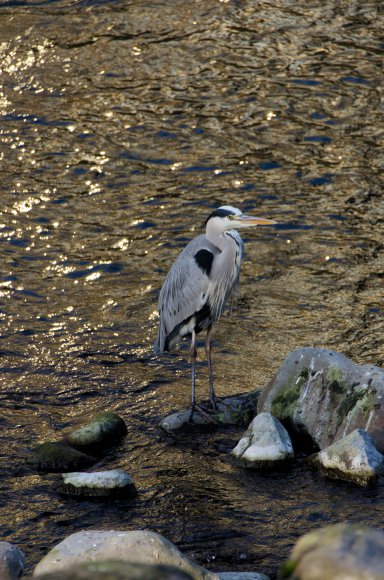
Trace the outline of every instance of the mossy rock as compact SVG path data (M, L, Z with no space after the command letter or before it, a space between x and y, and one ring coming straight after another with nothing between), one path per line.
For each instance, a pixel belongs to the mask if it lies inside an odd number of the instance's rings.
M310 436L313 442L318 448L323 449L347 434L357 429L365 429L373 438L375 445L380 452L384 453L384 431L382 427L384 423L384 369L370 365L358 365L340 353L320 348L301 348L289 354L277 374L261 393L258 405L258 412L270 412L290 430L304 436Z
M95 464L97 460L91 456L74 449L66 444L61 442L46 442L39 445L33 450L35 467L39 471L48 473L74 471L85 469Z
M372 580L384 580L384 533L380 530L373 529L356 524L340 523L315 530L306 534L299 539L294 547L289 559L280 569L278 578L292 580L320 580L338 578L353 580L359 580L366 578Z
M84 450L90 450L96 452L105 448L112 443L118 440L127 434L127 428L125 422L118 414L111 412L102 412L95 416L90 423L66 435L65 438L69 444L77 449Z

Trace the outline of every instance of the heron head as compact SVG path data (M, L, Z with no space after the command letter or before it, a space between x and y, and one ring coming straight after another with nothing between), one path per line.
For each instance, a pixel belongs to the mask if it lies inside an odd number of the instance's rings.
M260 225L273 225L277 223L276 221L264 218L261 218L253 216L245 215L237 208L230 206L222 206L212 212L205 223L207 227L212 227L217 231L224 232L230 230L250 227Z

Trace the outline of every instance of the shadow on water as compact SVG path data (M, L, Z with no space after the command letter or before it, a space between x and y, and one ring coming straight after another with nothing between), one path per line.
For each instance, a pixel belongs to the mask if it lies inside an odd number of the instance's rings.
M176 254L199 231L210 209L227 202L280 223L247 236L240 299L215 328L214 357L217 391L222 396L263 387L291 349L305 345L327 346L344 352L357 361L383 365L383 281L382 128L382 9L379 2L296 2L294 9L285 2L165 2L72 0L42 1L13 0L1 3L0 160L2 165L0 223L1 270L0 274L1 462L3 538L18 544L27 554L27 571L56 543L77 529L151 529L163 533L190 557L213 570L261 570L273 575L299 535L321 525L350 519L381 527L383 491L380 485L362 489L324 479L308 470L301 455L290 471L260 474L243 470L232 463L229 454L242 432L233 430L171 442L158 436L156 423L170 411L185 407L190 397L187 347L159 360L150 349L156 333L156 300L161 283ZM30 449L39 442L61 439L62 431L82 425L101 410L115 410L125 418L129 432L124 442L109 452L96 467L128 469L140 491L136 500L97 504L64 499L55 491L57 476L38 476L29 465ZM198 398L207 397L207 367L202 363L198 376Z

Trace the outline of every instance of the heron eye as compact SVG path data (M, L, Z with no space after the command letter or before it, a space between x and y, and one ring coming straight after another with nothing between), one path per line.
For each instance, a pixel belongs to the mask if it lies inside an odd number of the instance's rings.
M236 216L232 214L228 214L228 216L227 216L229 220L233 220L235 217Z

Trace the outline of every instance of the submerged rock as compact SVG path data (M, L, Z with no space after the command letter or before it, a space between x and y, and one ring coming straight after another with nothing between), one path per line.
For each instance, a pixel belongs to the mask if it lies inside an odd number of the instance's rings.
M336 524L306 534L297 541L290 558L281 568L279 578L294 580L384 580L384 533L378 530L357 525L347 524Z
M88 424L66 435L65 440L72 446L81 450L93 450L102 449L127 434L127 430L125 422L118 414L111 412L102 412L95 416L93 420Z
M34 459L35 465L38 471L47 472L65 472L85 469L97 462L95 458L70 447L64 443L56 442L46 442L39 445L33 450L34 454Z
M97 560L120 560L142 564L171 565L190 575L195 580L219 580L216 575L189 560L170 542L162 536L153 532L143 531L83 531L70 535L51 550L37 565L34 572L34 576L45 573L55 573L74 565Z
M18 547L5 541L0 541L0 576L1 580L17 580L21 577L24 570L25 559L24 554Z
M136 495L136 489L132 479L127 473L121 470L109 470L111 471L90 472L92 473L76 472L63 474L64 481L59 489L60 493L71 496L82 497L102 497L100 498L119 496L123 496L127 497Z
M301 348L289 354L276 376L262 391L258 404L258 412L270 412L281 421L292 424L297 430L308 433L321 450L356 429L364 429L371 435L378 450L384 453L384 369L370 365L357 365L342 354L325 349L315 348Z
M129 562L110 560L105 561L99 561L82 563L62 570L49 573L37 576L41 580L192 580L191 575L173 566L159 565L148 565Z
M182 410L174 413L166 417L159 423L159 427L166 433L171 435L180 432L188 432L205 429L214 429L221 425L225 425L244 426L248 425L255 415L257 410L257 403L260 392L256 391L248 393L217 400L217 411L207 413L207 417L196 411L191 414L191 409Z
M271 467L285 462L294 458L294 453L291 441L288 433L281 423L269 413L261 413L254 418L248 428L239 442L232 452L233 455L248 467L260 468Z
M318 453L313 455L309 459L310 463L318 468L326 475L333 478L338 478L352 481L360 485L364 485L375 480L384 470L384 456L378 452L374 445L371 437L364 430L356 430Z

